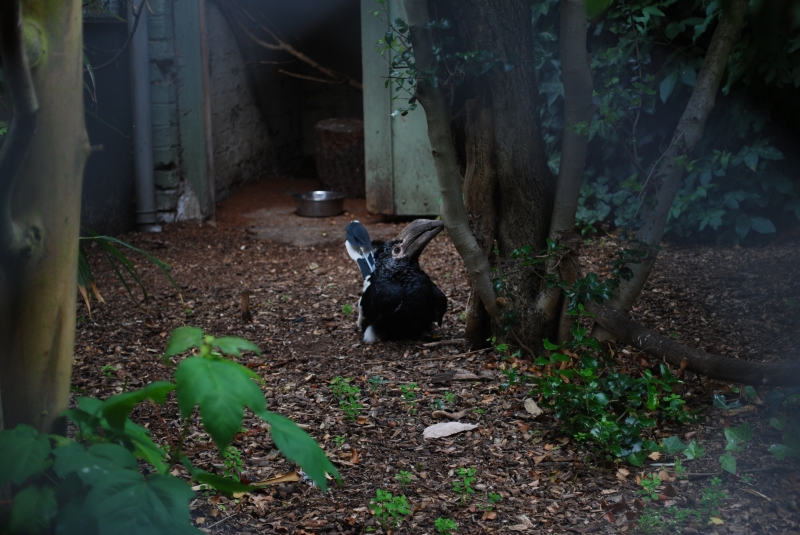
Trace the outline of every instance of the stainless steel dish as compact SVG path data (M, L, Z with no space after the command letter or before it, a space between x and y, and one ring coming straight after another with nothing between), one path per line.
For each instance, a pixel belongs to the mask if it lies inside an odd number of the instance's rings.
M310 191L312 192L301 193L293 195L296 206L296 212L299 216L308 217L324 217L340 215L343 211L343 202L347 194L330 191Z

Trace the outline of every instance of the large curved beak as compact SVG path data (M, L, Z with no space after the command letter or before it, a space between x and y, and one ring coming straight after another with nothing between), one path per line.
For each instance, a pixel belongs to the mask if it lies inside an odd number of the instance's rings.
M395 241L398 242L403 251L403 256L410 258L417 258L432 239L444 229L443 221L437 220L418 219L412 222L403 229L397 236Z

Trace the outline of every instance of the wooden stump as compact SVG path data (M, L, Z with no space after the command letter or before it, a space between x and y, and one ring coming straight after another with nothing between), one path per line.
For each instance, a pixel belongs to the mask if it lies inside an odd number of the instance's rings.
M344 193L351 198L365 198L365 173L364 136L363 121L358 119L325 119L315 124L314 129L315 158L318 177L325 189Z

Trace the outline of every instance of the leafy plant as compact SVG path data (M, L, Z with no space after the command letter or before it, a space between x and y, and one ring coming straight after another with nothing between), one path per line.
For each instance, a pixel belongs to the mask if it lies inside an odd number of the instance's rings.
M435 528L439 534L444 535L451 535L457 531L457 525L455 521L448 518L438 517L434 523Z
M460 496L461 503L466 503L470 497L470 495L475 493L475 491L472 487L472 484L476 481L477 477L475 476L476 472L475 468L470 467L466 468L461 467L456 470L457 479L452 482L453 491Z
M222 451L221 455L223 462L223 472L224 476L240 483L240 476L244 466L240 451L236 447L229 445L226 449Z
M346 439L343 435L338 435L334 437L333 438L336 449L340 449L344 444Z
M388 381L379 376L373 376L366 380L369 385L370 391L375 392L379 389L381 385L386 384Z
M190 419L198 405L202 425L223 456L242 423L244 406L268 423L272 440L287 458L299 464L314 482L323 490L327 489L326 473L340 479L337 471L314 440L289 419L265 410L265 397L255 381L262 381L255 373L222 355L240 356L242 350L260 352L254 344L237 337L214 338L193 327L182 327L173 332L164 355L165 362L194 348L197 354L184 359L176 367L175 382L155 381L141 389L112 396L104 401L87 397L76 397L77 406L64 413L77 427L77 440L41 433L26 424L0 432L0 456L19 461L0 465L0 486L9 485L13 495L10 516L1 520L3 531L94 533L124 533L147 535L200 532L190 524L188 502L195 495L186 482L173 475L172 468L182 464L194 481L222 492L247 492L255 488L237 482L234 478L208 473L193 466L183 450ZM167 437L168 447L160 446L150 438L150 431L134 423L128 415L142 401L162 406L173 391L185 424L179 437ZM232 469L242 460L229 453L228 460ZM144 478L140 471L141 462L151 474Z
M395 478L402 487L410 483L412 479L412 474L407 471L401 470L396 474Z
M345 316L352 314L354 310L354 308L351 304L347 303L342 305L342 311Z
M412 383L404 384L400 385L401 395L408 408L409 412L413 414L416 410L417 404L417 395L415 391L418 387L417 383L413 382Z
M117 371L116 367L110 364L104 364L101 368L101 373L106 377L111 378L115 375Z
M398 527L406 516L410 515L411 511L410 506L404 495L394 496L390 493L381 489L376 489L376 497L371 499L369 507L379 525L385 530L389 530Z
M348 419L355 420L363 406L360 402L360 391L357 386L350 384L351 379L338 376L330 382L330 389L334 397L338 399L340 407Z

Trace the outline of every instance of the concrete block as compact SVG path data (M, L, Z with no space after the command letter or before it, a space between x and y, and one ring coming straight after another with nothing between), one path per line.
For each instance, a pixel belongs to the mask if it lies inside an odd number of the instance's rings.
M154 104L168 104L174 106L177 100L175 87L172 82L165 82L163 83L151 83L151 102Z
M166 147L154 147L154 165L157 167L165 167L174 166L178 161L178 148L173 146Z
M159 190L157 189L155 193L156 207L157 211L173 211L177 208L178 194L177 189L165 190Z
M159 148L168 147L178 145L180 141L178 125L172 125L170 126L158 126L153 128L153 148Z
M177 109L174 105L164 104L153 104L151 107L152 127L161 127L173 125L177 125Z
M180 173L178 169L173 169L171 170L158 170L154 171L154 182L157 187L163 189L176 189L180 182Z
M148 45L150 61L158 61L167 60L175 58L175 51L172 41L160 40L155 40L151 39Z

